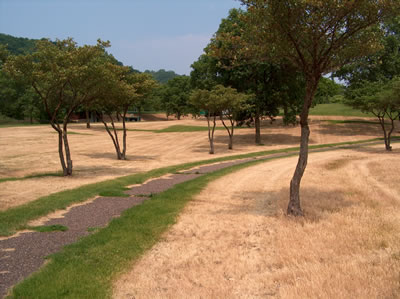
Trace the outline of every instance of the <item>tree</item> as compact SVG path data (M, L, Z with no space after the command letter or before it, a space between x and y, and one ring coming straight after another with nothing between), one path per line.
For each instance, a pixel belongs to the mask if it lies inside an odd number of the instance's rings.
M210 154L214 154L214 135L216 124L216 120L218 116L227 131L229 138L228 148L233 150L234 121L236 114L247 108L246 101L249 96L237 92L235 88L225 87L222 85L216 85L211 91L202 89L198 89L193 92L190 99L191 103L199 110L205 110L208 124L208 134L210 145ZM229 127L225 122L224 117L229 120ZM213 122L212 127L210 123L211 119Z
M188 76L179 76L170 80L165 84L160 87L159 95L160 95L162 102L163 109L166 111L167 116L171 115L175 115L178 120L180 120L181 116L187 115L190 110L191 110L189 102L190 92L191 92L190 79Z
M109 63L108 62L104 75L107 81L102 87L101 95L96 100L95 108L98 116L104 125L107 132L113 142L116 152L118 160L126 160L127 141L126 117L129 109L138 103L143 101L150 94L156 83L149 74L143 73L130 72L129 68ZM115 125L115 116L122 120L123 131L122 144L122 148L119 140L118 131ZM108 117L111 127L108 124L105 115Z
M99 86L103 85L104 79L99 75L103 63L104 49L109 44L99 40L97 46L88 46L78 47L76 43L71 39L62 40L58 40L54 43L48 40L42 40L37 42L37 51L32 54L22 55L9 58L3 68L12 76L19 81L29 84L34 90L42 102L49 118L51 126L58 134L58 149L60 161L63 171L64 176L72 175L72 169L73 167L69 145L67 128L71 115L77 108L83 104L91 101L98 96Z
M400 77L396 77L387 83L366 81L357 89L352 90L351 95L347 100L347 103L354 107L362 111L371 113L377 117L383 131L385 146L386 151L392 151L391 140L391 136L395 128L394 121L400 117ZM388 130L385 121L386 116L390 121L390 127Z
M380 46L379 40L380 32L378 24L382 22L385 17L399 12L399 0L379 0L375 1L363 0L355 1L289 0L278 1L266 0L240 0L248 7L249 15L248 22L253 25L253 39L258 46L257 51L269 56L271 52L277 53L279 57L291 61L304 76L305 82L305 95L300 116L301 138L299 159L290 186L290 198L287 211L288 214L297 216L303 214L300 203L300 183L306 167L308 158L308 147L310 131L308 123L309 110L312 104L318 84L323 74L334 71L357 58L377 51Z
M331 100L334 96L342 94L344 90L343 86L337 83L330 79L323 77L321 77L321 78L318 85L315 96L315 104L321 104L330 103Z
M279 108L283 106L285 114L284 119L286 123L297 121L289 116L290 112L298 110L299 88L302 89L303 81L298 72L286 61L275 62L271 57L264 57L251 50L256 46L251 41L250 24L245 21L249 13L239 9L231 9L228 18L222 20L218 30L205 50L207 55L213 58L217 65L216 69L222 83L226 86L231 86L242 92L255 95L249 98L250 109L242 115L242 122L246 118L254 119L255 131L255 142L261 145L261 117L266 116L272 119L279 113Z

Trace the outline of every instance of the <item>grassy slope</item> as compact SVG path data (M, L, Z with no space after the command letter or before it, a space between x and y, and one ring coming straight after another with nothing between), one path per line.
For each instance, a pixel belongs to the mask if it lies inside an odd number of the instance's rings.
M370 114L366 114L358 110L356 110L344 104L338 103L334 103L332 104L320 104L310 109L310 115L332 116L340 116L361 117L372 117L374 116Z

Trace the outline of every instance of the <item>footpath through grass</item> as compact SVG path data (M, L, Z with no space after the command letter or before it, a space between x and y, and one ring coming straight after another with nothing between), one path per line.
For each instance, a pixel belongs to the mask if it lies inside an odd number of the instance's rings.
M177 217L185 205L210 182L229 173L260 163L273 159L296 155L297 147L284 150L268 151L191 163L154 170L148 173L125 177L107 182L89 185L97 185L97 191L101 189L99 185L114 187L111 191L117 194L133 181L143 180L170 172L175 172L195 166L215 162L249 157L264 156L268 154L288 152L288 155L262 160L255 160L223 169L177 185L166 191L153 196L142 204L127 210L118 218L112 220L108 226L85 238L76 243L66 246L62 251L51 256L51 261L39 271L15 287L12 293L11 298L29 298L34 293L36 298L106 298L111 297L112 283L117 276L157 242L165 231L176 222ZM348 142L311 146L310 149L321 149L344 145L359 144L379 140L378 138L366 141ZM66 196L71 194L61 192Z
M159 177L169 173L173 173L197 166L219 162L254 157L265 156L278 153L284 153L297 152L300 147L293 147L284 149L276 150L263 151L246 154L236 155L183 164L156 169L145 173L140 173L121 177L111 180L86 185L73 189L63 191L42 197L29 203L0 212L0 236L9 236L19 230L26 229L29 221L39 218L57 210L61 210L66 208L72 204L85 201L96 196L128 196L122 192L127 190L127 186L135 184L141 184L151 178ZM346 142L330 144L313 145L308 148L312 149L326 148L344 145L358 144L380 140L380 138L366 140L353 142Z

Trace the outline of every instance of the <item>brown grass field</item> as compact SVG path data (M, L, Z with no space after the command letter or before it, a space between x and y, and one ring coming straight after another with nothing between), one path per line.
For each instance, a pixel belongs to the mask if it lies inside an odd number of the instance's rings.
M114 298L353 298L400 298L400 178L398 171L400 164L400 148L388 154L379 146L350 150L339 150L331 152L311 154L305 176L302 182L302 200L306 215L300 219L294 219L284 215L288 199L289 183L297 157L271 161L231 174L213 182L187 206L176 224L165 234L163 239L146 254L121 277L114 284Z
M387 153L382 145L356 147L312 154L302 183L301 194L305 217L297 219L285 216L289 183L297 161L296 157L273 160L228 175L213 182L186 207L175 225L169 229L162 239L135 264L127 266L127 271L115 281L113 296L119 298L400 298L400 175L400 144L395 142L393 152ZM216 131L216 155L208 155L207 132L163 133L128 131L128 161L117 161L111 141L99 123L89 130L82 124L71 125L70 143L74 165L73 177L46 177L4 182L0 183L0 211L31 201L48 194L91 183L171 165L229 155L298 146L300 127L283 127L279 120L272 124L265 122L262 131L263 146L254 146L254 129L236 130L233 152L227 149L227 135L225 131ZM21 177L34 174L60 171L57 149L57 136L49 126L0 128L0 178ZM310 144L320 144L362 140L381 137L379 125L358 123L330 124L327 119L345 119L341 117L312 117ZM160 129L175 125L206 126L206 121L187 119L180 120L129 123L129 129Z
M129 174L141 172L160 167L230 155L273 149L298 146L300 131L299 127L283 127L279 120L272 125L266 120L262 130L262 140L265 146L255 146L254 141L254 128L236 130L234 140L234 150L230 151L227 147L228 138L226 131L216 131L215 144L216 155L212 156L208 154L208 141L207 132L165 133L158 134L150 132L134 131L128 131L128 161L118 161L111 140L104 130L101 124L92 125L93 129L86 129L84 124L71 124L68 131L76 133L69 136L70 144L74 166L74 173L72 177L65 178L59 177L46 177L15 181L0 182L0 210L19 205L52 193ZM61 170L57 148L57 135L51 126L43 126L0 128L0 178L17 177L43 173L53 173ZM378 125L364 124L330 124L323 121L329 117L313 117L311 123L311 144L331 143L367 139L382 136ZM153 121L127 124L130 129L160 129L175 125L185 125L206 126L206 120L194 120L187 118L183 120L161 121ZM330 117L336 120L344 117Z

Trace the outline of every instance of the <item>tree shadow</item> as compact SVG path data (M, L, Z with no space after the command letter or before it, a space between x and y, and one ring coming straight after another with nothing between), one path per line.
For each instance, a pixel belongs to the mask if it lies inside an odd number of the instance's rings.
M318 134L326 135L349 136L357 135L370 137L371 138L381 137L382 133L382 129L380 128L379 124L364 124L360 123L354 124L350 123L336 124L324 123L326 124L320 124L318 128L314 128L311 130L320 133Z
M224 213L232 215L241 215L245 214L257 216L272 217L278 217L286 213L287 206L289 199L289 187L283 188L278 191L270 192L249 192L245 194L238 192L231 197L242 202L239 204L226 205L215 211L215 213ZM308 188L306 187L301 189L301 200L302 208L305 214L304 218L298 218L301 220L314 222L318 222L324 219L331 214L339 212L356 204L356 202L347 199L349 193L354 191L338 189L327 191L322 190L319 188Z
M105 153L88 153L82 154L80 155L86 156L90 158L97 159L118 160L117 157L116 153L112 152L107 152ZM158 157L154 156L145 156L131 155L127 154L127 161L141 161L154 160Z

